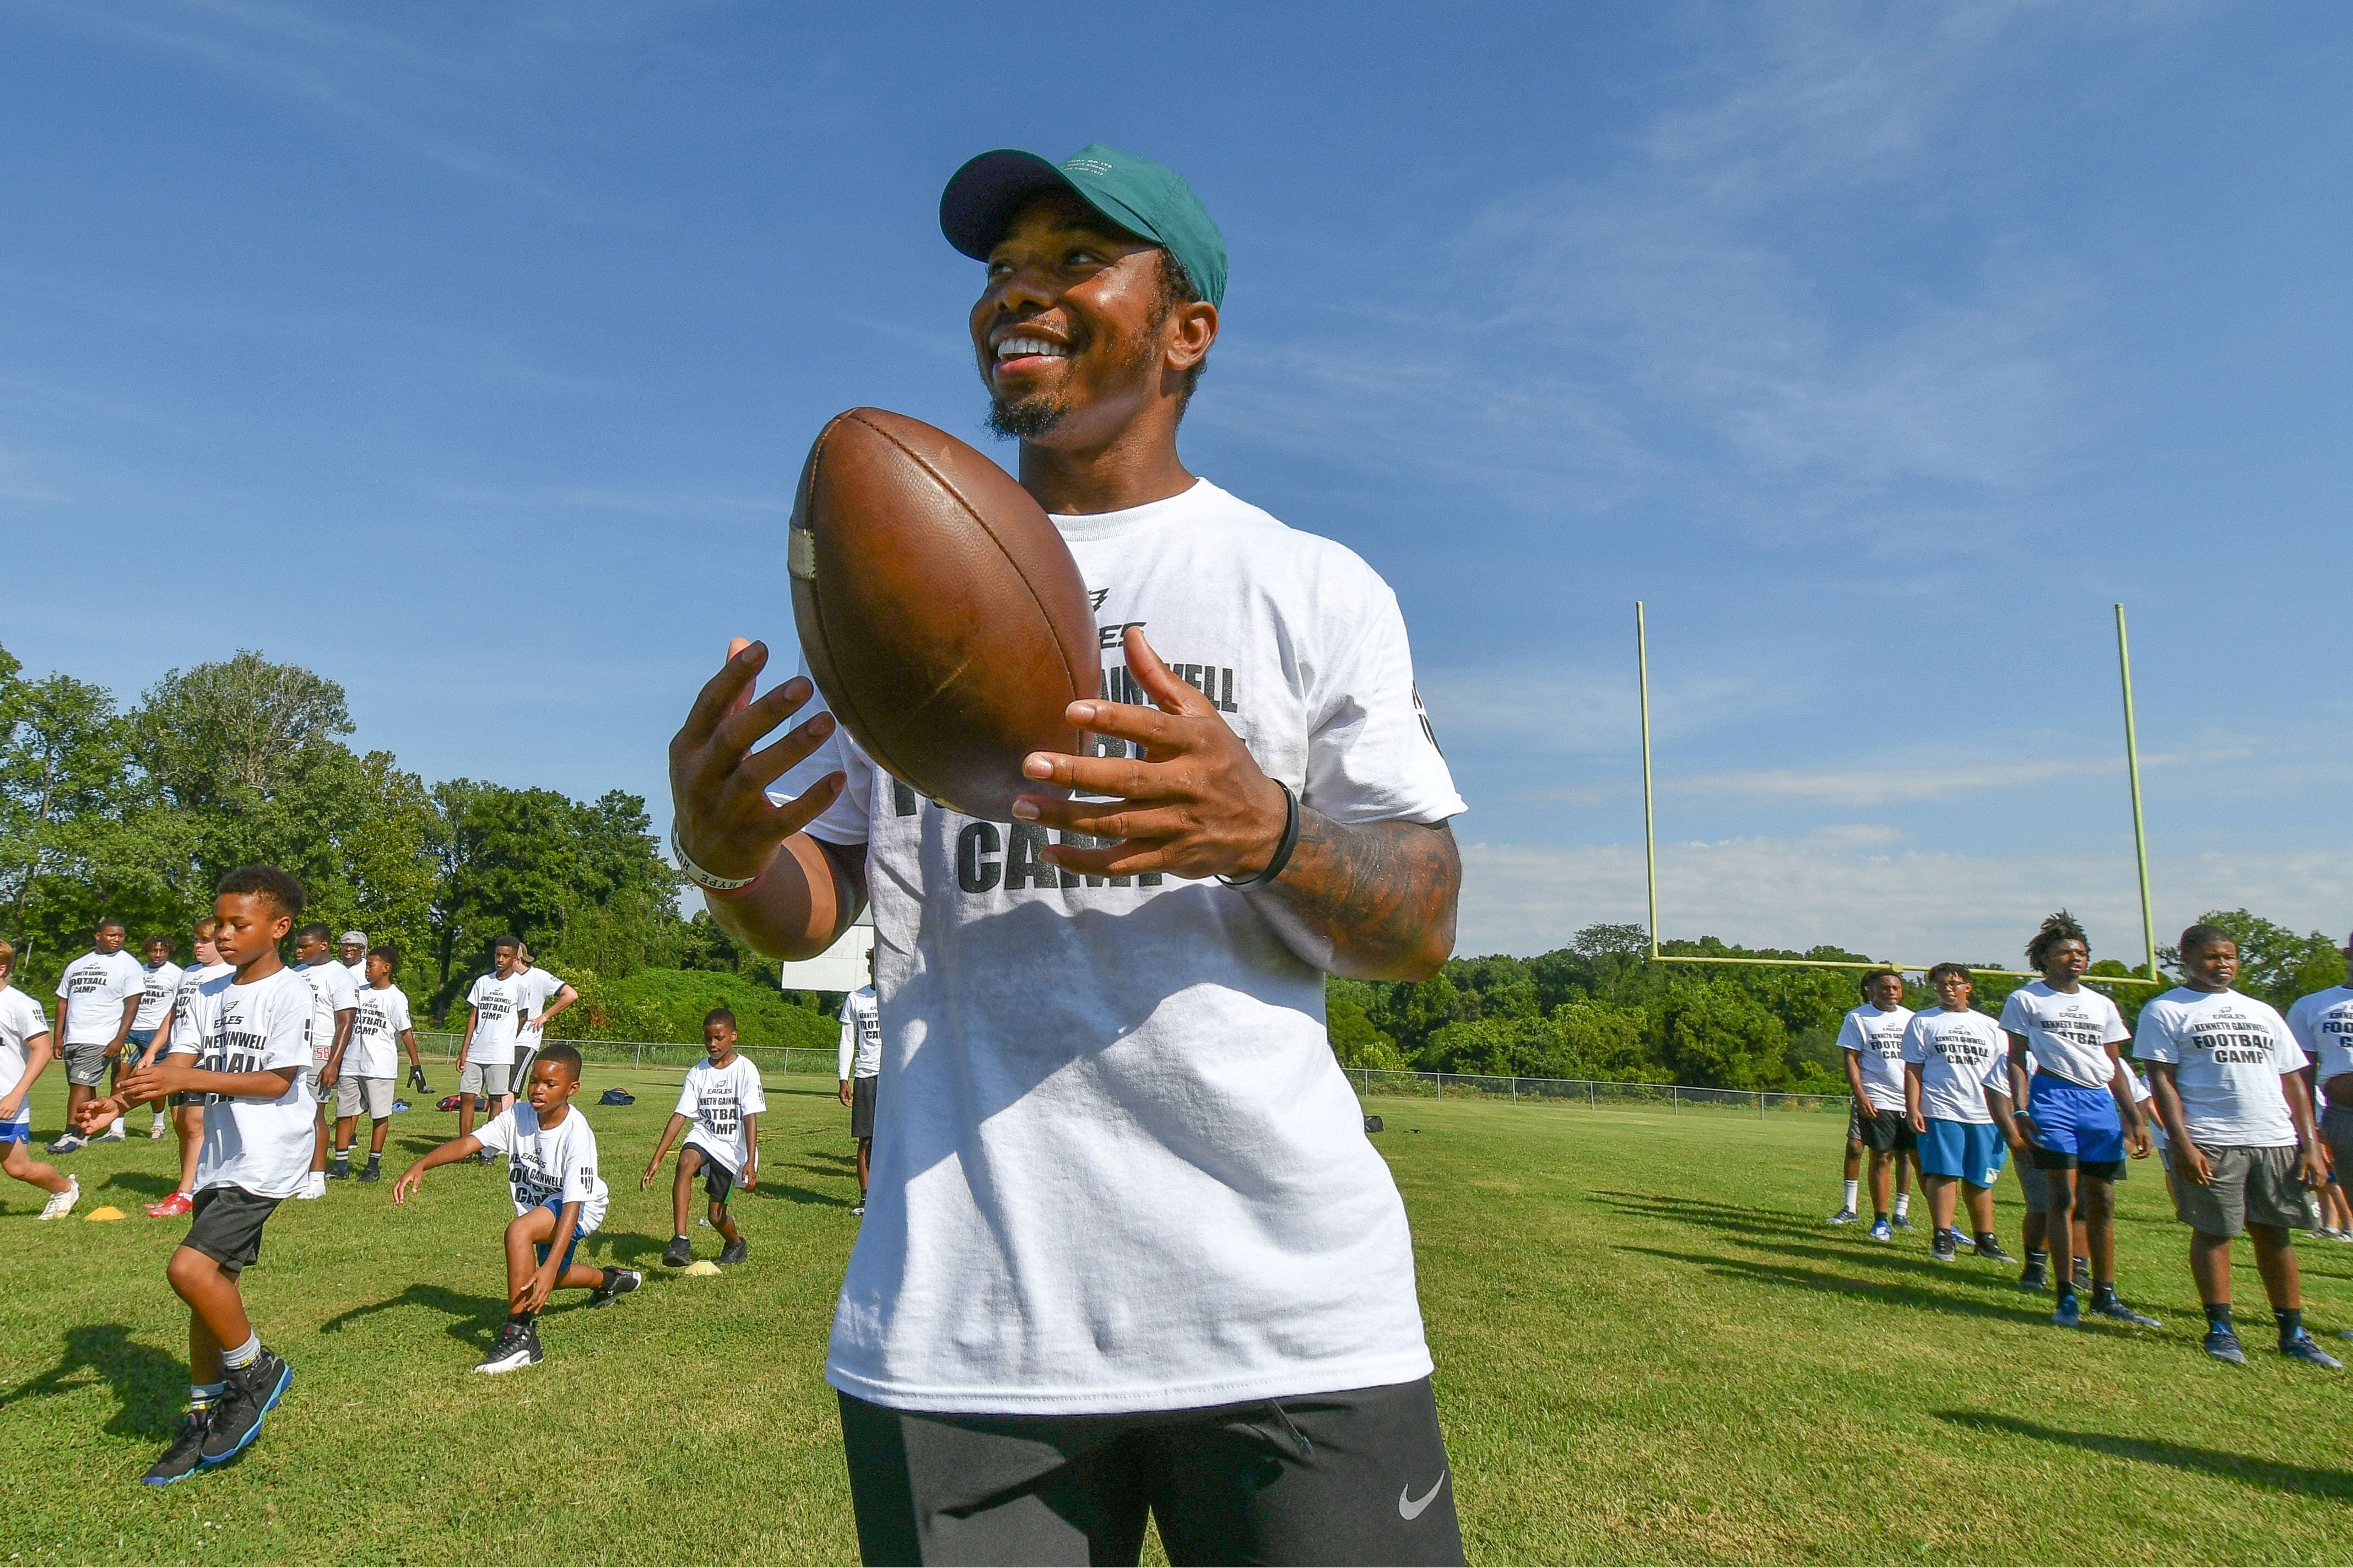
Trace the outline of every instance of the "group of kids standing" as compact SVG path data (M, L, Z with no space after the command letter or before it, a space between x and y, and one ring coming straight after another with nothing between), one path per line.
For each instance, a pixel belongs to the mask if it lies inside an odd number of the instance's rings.
M191 1409L183 1427L142 1480L166 1485L233 1459L254 1441L293 1379L292 1368L261 1343L244 1310L239 1277L259 1257L264 1226L282 1201L321 1195L327 1179L347 1175L356 1116L375 1121L364 1181L375 1181L393 1100L394 1041L406 1047L413 1086L425 1086L406 995L391 984L398 955L352 932L366 989L327 953L327 927L295 928L306 898L297 880L273 867L233 871L217 885L214 914L196 926L196 966L172 966L167 941L144 970L122 952L124 928L110 921L60 980L57 1026L11 982L16 953L0 940L0 1171L51 1194L40 1218L64 1218L81 1195L78 1180L31 1156L30 1091L54 1054L68 1064L69 1130L45 1152L68 1154L92 1140L119 1140L134 1108L153 1105L159 1138L168 1112L181 1123L185 1154L181 1185L149 1215L191 1216L190 1229L166 1266L167 1281L190 1310ZM560 981L535 994L519 982L531 971L521 942L499 938L494 968L470 993L459 1135L421 1157L394 1184L393 1201L405 1205L434 1167L506 1155L515 1216L504 1231L508 1313L477 1373L505 1373L543 1360L535 1320L555 1289L587 1289L589 1307L606 1308L643 1283L638 1271L575 1262L577 1244L602 1226L608 1203L593 1129L571 1103L580 1086L581 1055L570 1044L539 1044L544 1024L578 994ZM733 1188L757 1183L757 1121L767 1106L757 1069L736 1051L735 1016L722 1007L704 1018L705 1058L693 1066L639 1186L649 1186L682 1131L666 1266L689 1264L691 1185L702 1177L723 1267L744 1262L749 1249L728 1208ZM871 1072L860 1050L856 1090L845 1067L842 1098L858 1100L861 1198L872 1122ZM334 1167L325 1166L328 1095L338 1097ZM856 996L844 1011L845 1062L859 1024ZM300 964L286 966L280 947L292 934ZM488 1101L489 1121L471 1126L475 1100ZM519 1067L498 1060L521 1040ZM111 1067L111 1092L97 1092Z
M2027 1202L2021 1287L2039 1293L2056 1286L2053 1325L2078 1328L2088 1314L2139 1328L2161 1325L2122 1301L2115 1286L2115 1187L2133 1160L2158 1153L2178 1219L2190 1230L2189 1266L2206 1315L2205 1352L2231 1363L2247 1360L2232 1319L2231 1251L2242 1231L2251 1237L2284 1355L2321 1368L2341 1367L2305 1326L2293 1234L2298 1228L2353 1240L2353 1215L2332 1173L2353 1163L2353 941L2347 945L2348 983L2301 998L2286 1016L2233 989L2241 957L2229 931L2202 922L2183 931L2178 952L2185 983L2144 1004L2134 1031L2109 996L2084 986L2091 952L2082 925L2063 910L2044 921L2025 952L2041 977L2010 994L1998 1019L1972 1009L1973 979L1963 964L1937 964L1926 976L1939 1004L1915 1013L1905 1006L1902 974L1883 969L1862 979L1864 1005L1847 1014L1839 1037L1852 1095L1843 1203L1831 1224L1856 1223L1862 1158L1868 1152L1873 1240L1909 1229L1907 1163L1919 1171L1931 1211L1933 1257L1949 1262L1965 1247L1991 1261L2014 1262L1993 1228L1992 1189L2013 1152ZM1954 1225L1965 1201L1970 1231ZM2328 1110L2316 1121L2316 1095Z

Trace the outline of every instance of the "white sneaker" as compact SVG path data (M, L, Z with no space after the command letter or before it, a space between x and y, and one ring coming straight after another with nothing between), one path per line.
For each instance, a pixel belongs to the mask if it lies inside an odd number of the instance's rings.
M117 1142L125 1141L126 1135L124 1118L117 1117L111 1122L106 1131L94 1141L98 1142Z
M163 1112L158 1111L153 1116L148 1136L150 1140L160 1140L165 1137L169 1129L168 1120Z
M323 1198L326 1191L324 1172L313 1171L307 1173L303 1184L293 1196L297 1199L315 1199Z
M39 1217L43 1221L66 1218L77 1204L80 1195L80 1190L77 1177L69 1177L69 1184L66 1192L50 1195Z

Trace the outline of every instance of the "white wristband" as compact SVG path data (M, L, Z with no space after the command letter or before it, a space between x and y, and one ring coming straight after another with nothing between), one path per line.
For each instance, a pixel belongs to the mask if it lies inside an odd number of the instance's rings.
M670 842L680 870L691 881L708 891L722 896L739 895L759 881L765 875L765 871L744 879L731 879L720 877L700 867L684 850L675 821Z

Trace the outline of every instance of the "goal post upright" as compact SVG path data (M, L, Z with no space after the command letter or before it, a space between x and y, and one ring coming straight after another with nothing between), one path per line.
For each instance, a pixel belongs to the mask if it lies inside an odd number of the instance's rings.
M2114 607L2118 651L2127 765L2140 901L2144 925L2145 951L2148 973L2153 976L2158 973L2145 823L2137 742L2137 730L2125 605L2118 601Z
M1655 962L1662 957L1659 948L1651 729L1647 676L1647 647L1644 602L1638 599L1635 603L1637 639L1647 887L1650 959Z

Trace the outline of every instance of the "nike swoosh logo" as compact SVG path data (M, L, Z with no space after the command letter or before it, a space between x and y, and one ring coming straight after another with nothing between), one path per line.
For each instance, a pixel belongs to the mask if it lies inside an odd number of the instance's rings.
M1442 1468L1440 1477L1420 1499L1415 1500L1409 1497L1409 1489L1401 1489L1398 1507L1400 1518L1408 1521L1414 1521L1426 1510L1445 1483L1447 1473Z

